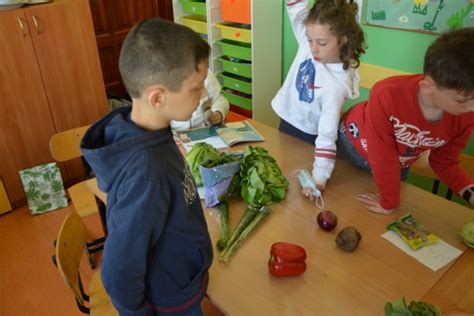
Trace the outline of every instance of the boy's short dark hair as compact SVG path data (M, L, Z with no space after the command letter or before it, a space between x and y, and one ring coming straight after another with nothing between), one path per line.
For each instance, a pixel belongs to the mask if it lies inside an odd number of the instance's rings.
M199 35L192 30L184 26L158 18L151 18L139 22L131 30L123 43L120 54L119 67L122 79L129 94L134 98L139 98L142 94L144 89L149 86L159 84L174 92L179 91L182 83L192 72L198 70L198 65L209 58L210 47Z
M438 39L430 45L425 55L424 64L424 75L431 77L439 88L452 89L467 95L474 93L474 27L454 30L441 35Z

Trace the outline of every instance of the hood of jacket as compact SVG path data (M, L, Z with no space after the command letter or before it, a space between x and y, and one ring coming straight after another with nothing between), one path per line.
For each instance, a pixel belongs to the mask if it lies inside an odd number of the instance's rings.
M361 94L359 93L360 77L359 72L357 68L349 67L348 71L343 69L342 63L337 63L333 64L323 64L323 66L329 74L334 80L336 84L344 93L348 99L356 99Z
M131 107L121 107L111 112L94 124L86 133L81 141L80 149L83 155L97 176L98 188L104 192L108 192L113 182L124 166L136 153L145 148L164 142L173 141L170 127L154 131L149 131L140 127L130 120Z

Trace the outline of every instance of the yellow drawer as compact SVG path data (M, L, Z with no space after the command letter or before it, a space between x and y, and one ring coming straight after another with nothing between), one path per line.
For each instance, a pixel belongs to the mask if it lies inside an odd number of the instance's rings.
M180 18L183 24L194 30L195 32L203 34L207 34L208 33L207 26L207 22L205 18L205 17L200 16L193 15L189 16L181 16Z
M229 22L224 22L215 24L216 27L220 29L221 35L223 38L246 43L251 43L251 34L250 25L241 24Z

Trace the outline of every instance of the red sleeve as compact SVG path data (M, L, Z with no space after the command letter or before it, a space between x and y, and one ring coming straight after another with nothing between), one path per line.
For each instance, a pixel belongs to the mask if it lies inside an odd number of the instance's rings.
M392 122L390 120L390 113L386 110L393 104L393 100L389 95L383 94L383 88L375 86L372 90L370 95L365 114L367 142L367 146L368 161L373 173L373 178L381 196L380 205L386 209L393 209L398 207L400 198L400 168L399 155Z
M467 174L462 168L459 163L459 158L462 151L469 139L474 126L472 124L465 127L460 134L444 145L431 151L429 158L430 165L435 173L436 173L442 182L446 183L453 192L458 193L464 188L469 185L474 185L474 179Z

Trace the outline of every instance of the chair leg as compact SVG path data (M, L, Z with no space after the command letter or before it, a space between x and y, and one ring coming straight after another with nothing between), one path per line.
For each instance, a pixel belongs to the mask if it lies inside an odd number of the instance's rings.
M453 195L453 194L452 190L448 189L448 191L446 193L445 198L449 200L451 200Z
M432 192L433 194L437 194L439 189L440 181L437 179L435 179L433 183Z
M105 239L106 237L105 236L100 238L90 241L86 243L86 252L89 263L91 269L95 269L96 267L95 260L94 262L93 254L102 251L104 246Z

